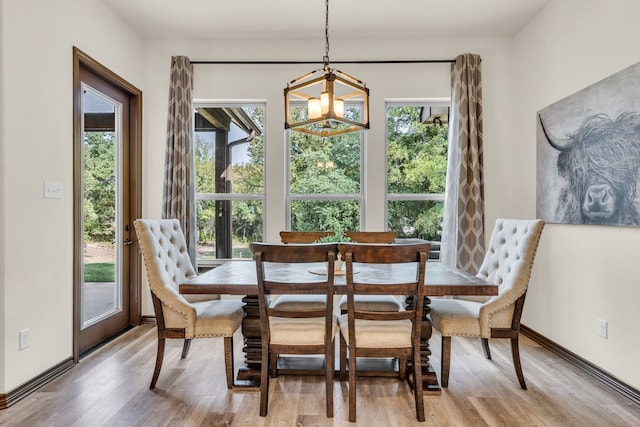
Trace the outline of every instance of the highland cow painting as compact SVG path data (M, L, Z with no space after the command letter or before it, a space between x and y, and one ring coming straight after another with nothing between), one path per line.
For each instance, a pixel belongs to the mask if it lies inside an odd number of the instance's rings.
M549 223L588 224L626 226L640 226L640 198L638 181L640 172L640 63L623 70L537 112L537 216Z

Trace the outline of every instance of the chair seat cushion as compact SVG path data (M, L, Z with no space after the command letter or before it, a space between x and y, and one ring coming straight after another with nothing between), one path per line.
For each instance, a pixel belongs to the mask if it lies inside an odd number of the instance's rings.
M240 327L244 316L243 307L244 303L240 300L229 300L215 300L192 303L196 310L195 336L200 337L223 336L232 336L236 330Z
M479 314L482 304L477 302L455 299L439 299L433 298L430 305L431 310L429 316L433 326L445 336L462 336L481 337L480 329Z
M394 312L402 310L403 308L398 298L392 295L354 295L354 302L356 309L363 311ZM340 311L347 311L347 296L343 295L339 303Z
M271 337L271 344L286 345L324 345L325 333L324 317L314 318L292 318L270 317L269 322ZM337 331L337 318L334 314L332 324L332 339Z
M356 337L356 346L368 348L388 348L411 347L412 322L410 320L384 321L356 319L355 323ZM344 337L347 343L349 342L348 315L344 314L339 317L338 321L341 333Z
M318 309L324 309L326 306L326 295L314 294L312 295L297 294L293 295L281 295L271 303L271 308L277 308L281 310L285 310L298 311L307 309L311 310Z
M218 294L181 294L184 299L188 302L190 303L201 302L205 301L218 300L222 297Z

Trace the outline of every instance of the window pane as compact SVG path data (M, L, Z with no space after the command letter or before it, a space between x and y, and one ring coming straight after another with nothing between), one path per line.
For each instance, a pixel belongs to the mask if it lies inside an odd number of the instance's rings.
M197 107L195 114L194 154L196 173L196 193L204 193L260 194L264 192L264 137L263 133L264 107L238 107ZM251 132L253 126L258 128L259 134ZM242 127L235 122L230 120L239 121Z
M441 241L442 226L444 206L444 202L440 201L430 201L388 201L388 230L397 231L397 238L419 238L432 241Z
M357 201L320 201L305 200L291 202L291 230L296 231L335 231L356 230L360 230L360 203Z
M353 132L327 138L323 138L300 132L290 132L290 194L359 194L361 190L360 184L361 146L361 132ZM359 116L361 108L353 107L348 107L344 115ZM294 114L301 114L302 108L293 108Z
M235 258L251 258L248 248L248 241L262 240L263 228L264 177L264 136L265 106L256 104L202 104L196 103L194 111L194 160L196 172L196 211L198 226L198 257L200 261Z
M249 247L250 241L263 241L263 202L259 200L210 201L200 200L196 202L196 213L198 220L198 260L210 260L222 258L251 258ZM232 236L226 248L216 244L217 238L217 233L228 233ZM231 210L231 225L221 223L226 216L221 214L226 210ZM229 239L221 239L225 242Z
M445 192L448 147L447 134L448 129L447 125L424 124L420 122L421 106L393 106L387 108L387 193L396 194L436 194Z
M82 178L84 243L85 247L83 263L83 280L81 288L81 330L122 311L122 281L119 275L119 246L114 244L119 238L120 203L122 168L120 160L122 143L121 134L121 105L95 89L85 85L83 89L83 174Z

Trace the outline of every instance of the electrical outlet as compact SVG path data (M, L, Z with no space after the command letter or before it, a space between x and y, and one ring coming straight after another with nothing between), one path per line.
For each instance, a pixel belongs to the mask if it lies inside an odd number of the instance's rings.
M57 199L61 199L63 191L63 185L61 182L49 181L44 181L44 198Z
M29 347L30 345L30 331L28 328L20 331L19 332L19 351L21 351Z
M599 319L599 328L598 335L603 338L607 339L608 337L608 324L607 320Z

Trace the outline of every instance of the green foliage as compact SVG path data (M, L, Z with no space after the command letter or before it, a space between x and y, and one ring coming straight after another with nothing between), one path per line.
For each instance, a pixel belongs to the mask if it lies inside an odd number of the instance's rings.
M360 210L359 203L355 201L296 201L291 203L292 226L292 230L303 231L332 230L357 230L360 226Z
M84 282L115 282L115 267L114 263L88 263L84 265Z
M447 135L448 130L447 126L438 126L419 123L420 109L416 107L393 107L389 110L388 121L388 141L387 156L388 192L403 194L434 193L444 193L446 181L448 140Z
M84 241L99 241L110 242L115 240L116 176L115 158L116 152L114 133L110 132L86 132L84 143L84 199L83 203L84 211Z
M393 194L440 194L445 192L448 157L447 126L428 125L420 123L420 107L402 106L389 108L387 127L388 138L387 157L387 192ZM397 232L399 237L414 237L440 241L444 206L442 202L428 201L391 201L388 206L388 228Z
M328 235L321 238L315 241L314 243L331 243L350 242L351 238L347 236L342 232L337 232L332 235Z
M333 230L360 229L360 204L355 200L321 200L322 196L333 195L343 195L359 197L361 189L360 185L361 143L359 133L349 133L327 138L321 138L298 132L292 132L290 140L290 158L291 194L310 195L310 200L291 202L291 226L293 230L302 231ZM355 117L360 116L359 108L348 107L345 114ZM294 109L292 114L299 115L303 109Z

